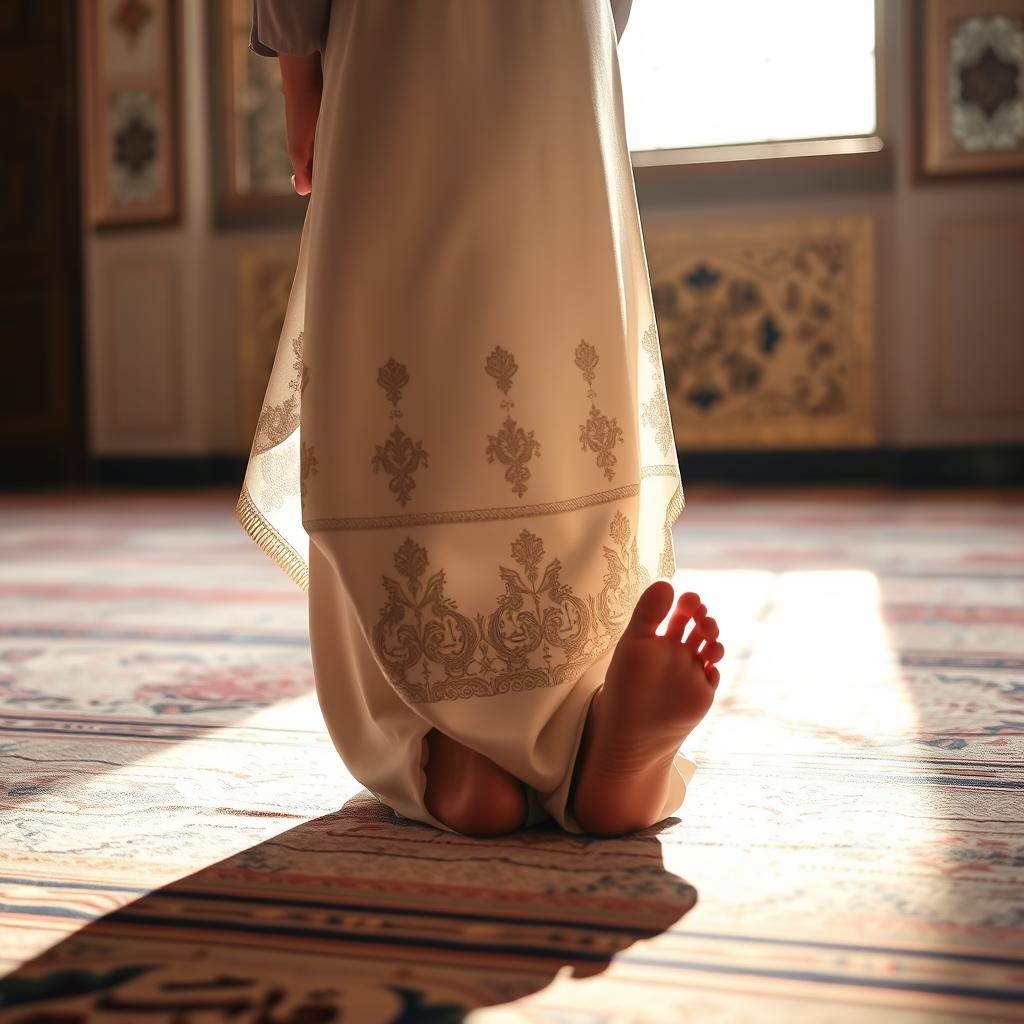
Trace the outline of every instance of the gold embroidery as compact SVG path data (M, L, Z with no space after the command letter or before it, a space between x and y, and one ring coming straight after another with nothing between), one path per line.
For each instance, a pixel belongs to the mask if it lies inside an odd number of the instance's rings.
M655 441L664 457L669 457L674 451L675 442L665 387L664 373L658 340L656 323L652 322L643 335L641 345L648 355L652 365L652 385L654 392L650 400L642 406L642 425L654 427L655 432Z
M641 478L644 479L651 477L669 475L678 477L678 463L671 464L649 465L641 467Z
M304 369L302 359L303 332L300 332L292 341L292 350L295 357L292 366L294 372L287 385L292 394L281 402L273 405L267 405L262 408L256 427L252 450L252 456L264 453L286 440L299 427L299 400L295 392L301 394L309 375Z
M314 453L315 449L313 445L307 445L304 441L300 441L300 496L303 502L307 496L307 481L309 477L317 475L318 469L318 460Z
M293 582L303 590L309 590L309 577L306 559L277 531L262 513L256 504L247 486L243 486L236 508L236 518L255 543L286 573Z
M371 530L387 528L401 528L471 522L480 522L539 517L570 512L635 496L640 492L640 484L630 484L561 501L524 505L443 511L435 513L410 513L385 516L305 519L303 525L307 532L334 530ZM655 476L679 477L676 465L644 466L640 472L643 479Z
M680 484L675 490L666 509L666 514L663 529L663 546L659 563L659 575L664 578L671 579L674 575L676 568L672 531L672 527L685 506L684 492Z
M642 408L642 424L655 428L655 442L660 447L662 455L666 457L670 455L674 443L669 410L664 392L655 394Z
M623 440L623 432L617 423L617 419L604 416L596 406L592 404L587 422L580 427L580 436L581 446L584 451L588 449L597 454L597 464L604 472L605 477L610 481L614 476L614 469L617 459L612 450L617 443Z
M308 381L308 370L303 363L303 344L304 332L300 332L292 342L292 347L294 359L292 365L293 374L289 381L288 386L291 391L303 392Z
M533 430L526 431L507 413L515 404L508 396L513 377L518 369L514 357L500 346L496 346L485 361L485 371L494 378L496 385L505 397L499 404L506 412L506 418L497 434L489 435L485 453L488 457L488 464L497 461L506 466L505 479L512 484L513 491L520 499L527 489L526 481L532 476L527 464L535 455L539 457L541 453L541 445L535 438Z
M595 348L584 340L581 340L575 351L574 363L582 372L585 382L592 388L595 377L595 370L600 358ZM590 390L587 397L594 397L594 392Z
M495 378L496 386L507 396L511 386L511 378L516 373L518 368L513 356L498 345L487 358L485 365L485 369L488 374Z
M325 518L303 521L306 531L335 530L361 530L436 525L469 522L482 522L537 517L570 512L635 496L640 490L639 484L631 484L562 501L525 505L446 511L435 513L411 513L388 516L333 518ZM643 467L641 477L658 476L678 476L676 466Z
M588 420L580 426L580 441L583 452L589 450L597 455L596 463L609 481L614 478L617 459L613 452L615 445L624 440L624 434L617 422L617 418L605 416L596 405L596 392L593 387L599 356L594 346L582 339L574 351L574 364L581 370L584 380L588 386L587 397L592 400Z
M429 466L429 457L421 442L411 440L396 423L385 445L376 445L376 452L371 461L374 471L385 470L392 478L389 484L389 488L403 507L407 504L416 485L412 475L422 466Z
M521 498L527 488L526 482L532 474L526 464L534 455L539 456L541 447L534 437L534 431L525 431L511 417L507 417L497 435L488 435L489 442L486 449L489 464L497 460L506 466L505 479L510 482L514 493Z
M429 467L429 454L424 448L421 441L415 441L408 436L397 422L403 415L397 405L402 397L402 390L409 382L409 375L406 367L390 357L388 362L378 370L377 382L393 406L388 417L396 421L387 441L382 445L376 445L371 464L375 473L383 470L391 476L389 488L403 507L407 504L416 485L412 475L422 466Z
M388 362L378 371L377 383L384 389L388 400L397 408L398 403L402 397L402 389L409 383L409 376L406 367L398 362L393 358L389 358Z
M545 554L542 538L524 529L511 544L511 557L518 568L497 567L504 590L492 611L470 618L459 611L455 600L445 595L446 575L442 568L422 581L430 561L426 549L408 537L396 550L393 562L402 582L386 576L381 579L387 600L372 631L372 646L391 683L409 703L425 703L522 691L571 683L617 641L650 574L639 564L636 540L626 515L616 511L608 530L619 551L605 546L606 571L602 590L583 599L561 580L562 563L554 557L541 569Z
M652 322L646 330L641 340L641 345L653 362L657 362L658 366L661 367L661 360L658 342L658 338L656 322Z

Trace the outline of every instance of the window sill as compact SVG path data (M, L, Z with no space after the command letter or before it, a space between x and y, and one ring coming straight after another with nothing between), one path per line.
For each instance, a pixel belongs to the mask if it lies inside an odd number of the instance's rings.
M664 150L634 151L630 153L636 181L640 183L668 182L709 175L717 177L726 174L742 175L749 172L784 171L831 170L876 172L889 169L891 162L891 152L879 136L866 136Z

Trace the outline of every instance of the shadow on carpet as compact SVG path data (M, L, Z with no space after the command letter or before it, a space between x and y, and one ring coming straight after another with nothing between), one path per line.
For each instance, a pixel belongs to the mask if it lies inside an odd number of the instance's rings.
M543 826L500 839L474 840L398 819L365 792L348 801L339 811L314 819L160 889L96 921L0 982L0 1007L11 1024L70 1024L103 1019L248 1020L277 1024L317 1024L348 1019L366 1024L461 1021L474 1008L509 1002L546 988L563 971L578 979L602 973L616 953L668 929L696 904L696 889L664 868L656 829L617 840L592 840Z

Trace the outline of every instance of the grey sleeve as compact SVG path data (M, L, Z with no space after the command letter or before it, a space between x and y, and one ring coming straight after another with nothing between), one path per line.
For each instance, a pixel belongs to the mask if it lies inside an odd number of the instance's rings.
M614 21L616 26L617 37L620 41L624 32L629 16L633 0L611 0Z
M253 52L262 56L274 57L280 54L302 56L323 51L327 32L331 0L253 0L253 11L249 46Z

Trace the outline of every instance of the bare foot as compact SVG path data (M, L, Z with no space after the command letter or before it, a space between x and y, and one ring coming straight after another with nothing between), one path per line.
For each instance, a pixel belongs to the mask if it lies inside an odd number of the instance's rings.
M673 761L681 743L710 709L720 674L715 666L725 653L718 639L718 626L695 593L681 595L669 620L665 637L654 632L672 607L674 588L666 581L656 581L641 596L615 650L602 687L591 704L576 769L573 808L578 822L586 832L597 835L621 835L648 827L656 822L667 798ZM682 636L692 617L694 626L685 642Z
M527 809L525 793L520 781L488 759L436 730L431 730L426 739L428 758L425 768L427 779L425 802L428 811L436 818L455 831L470 836L493 836L507 834L523 826Z

